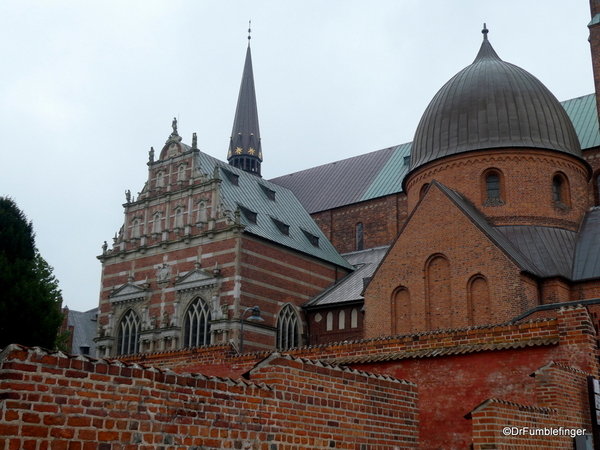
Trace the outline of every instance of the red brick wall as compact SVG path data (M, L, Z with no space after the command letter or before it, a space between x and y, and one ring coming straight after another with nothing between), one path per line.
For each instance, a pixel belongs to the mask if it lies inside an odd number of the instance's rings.
M431 186L417 210L413 213L365 291L365 337L425 331L429 329L459 327L506 321L537 305L536 285L530 283L517 266L437 187ZM468 292L470 281L476 275L484 276L488 282L490 302L486 322L473 321L478 317L483 320L483 316L470 314ZM433 274L426 279L428 263L437 255L447 260L450 274L449 289L444 289L445 301L440 301L440 294L432 288L428 280L435 285L441 282ZM400 318L397 310L394 324L394 314L395 292L402 287L409 290L410 308L400 308Z
M161 448L167 450L198 448L214 449L222 448L284 450L312 448L369 449L385 450L414 448L418 427L417 398L415 385L397 380L286 358L273 358L252 372L251 381L211 378L200 375L178 375L172 372L80 358L70 358L36 349L28 349L13 345L0 356L0 449L119 450Z
M474 152L444 158L430 165L426 165L410 176L405 183L408 195L408 211L412 211L419 199L422 186L435 180L460 193L471 201L495 225L532 225L555 226L578 231L580 222L589 205L588 184L589 176L587 167L579 160L568 155L550 151L521 149L515 150L503 149L501 150ZM503 174L502 205L486 205L484 173L492 167ZM567 177L570 193L567 208L555 206L552 189L552 178L559 171Z
M324 233L340 253L346 253L356 251L356 226L359 222L363 224L364 249L388 245L393 241L408 215L406 197L404 193L399 193L329 210L315 213L311 215Z
M545 448L562 449L569 450L573 449L573 438L577 432L591 434L591 425L586 377L590 374L559 364L551 363L535 372L535 387L538 400L536 406L521 404L493 399L485 401L467 416L473 420L473 449L478 450L490 449L523 450ZM502 432L507 426L527 433L518 435ZM557 435L550 435L552 428L556 430ZM570 434L563 434L562 429L568 429Z

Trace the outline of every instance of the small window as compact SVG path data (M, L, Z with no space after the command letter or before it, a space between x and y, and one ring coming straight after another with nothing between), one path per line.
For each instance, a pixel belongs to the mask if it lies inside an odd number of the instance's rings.
M500 181L499 176L493 173L488 175L486 179L486 183L487 195L488 199L495 198L500 198Z
M228 170L224 169L222 169L225 174L227 178L231 183L231 184L235 186L239 186L239 175L235 174L232 172Z
M358 312L357 308L353 308L351 311L351 328L357 328L358 326Z
M483 173L482 182L482 201L484 206L500 206L505 204L503 197L503 177L501 172L496 169L490 169Z
M259 183L260 186L262 190L265 194L269 200L275 201L275 191L271 189L270 189L262 184Z
M345 329L345 312L344 310L340 310L338 316L338 329L341 330Z
M426 184L423 184L420 190L419 198L422 198L425 194L429 186L429 183L424 183Z
M286 224L274 218L271 218L273 222L277 227L281 233L287 236L289 236L289 225Z
M254 223L252 224L257 224L257 213L250 210L240 205L239 206L239 207L241 211L249 222Z
M330 310L327 314L326 319L326 330L329 331L333 330L333 314Z
M569 189L567 178L563 174L559 173L553 176L552 183L552 193L553 197L554 205L562 208L570 206Z
M316 247L319 247L319 237L314 235L311 233L305 230L302 230L305 235L312 245Z
M356 251L360 251L364 249L364 231L363 224L364 223L360 222L356 225Z

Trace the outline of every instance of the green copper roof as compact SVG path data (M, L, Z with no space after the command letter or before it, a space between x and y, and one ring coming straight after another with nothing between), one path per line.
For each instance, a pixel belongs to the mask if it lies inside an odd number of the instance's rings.
M221 181L221 209L232 217L237 208L241 209L240 220L245 227L244 232L249 233L317 258L351 269L352 267L336 250L293 193L287 189L220 161L202 152L199 152L199 166L203 173L211 174L217 165Z
M561 103L571 120L575 129L581 145L582 150L598 146L600 146L600 133L599 129L595 95L590 93L589 95L584 96L568 100Z
M406 143L397 146L387 162L362 196L361 201L367 200L399 192L402 190L402 180L408 171L409 165L410 152L412 147L412 143Z

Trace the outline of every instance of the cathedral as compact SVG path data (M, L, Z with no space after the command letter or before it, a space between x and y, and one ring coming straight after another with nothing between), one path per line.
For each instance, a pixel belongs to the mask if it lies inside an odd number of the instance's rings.
M225 163L200 151L194 135L189 146L178 133L176 119L163 147L148 154L148 179L136 199L127 190L123 224L111 243L103 245L101 292L95 345L97 358L117 358L125 363L154 363L178 371L246 378L280 353L403 379L418 385L420 423L419 448L518 448L513 446L485 447L503 440L497 432L485 432L491 417L511 417L512 423L566 424L600 433L588 404L586 377L598 378L598 333L600 306L600 133L598 122L600 83L600 4L591 0L590 40L597 93L561 102L531 73L507 62L495 52L485 24L473 61L441 87L422 116L411 142L269 180L262 179L263 153L249 44Z

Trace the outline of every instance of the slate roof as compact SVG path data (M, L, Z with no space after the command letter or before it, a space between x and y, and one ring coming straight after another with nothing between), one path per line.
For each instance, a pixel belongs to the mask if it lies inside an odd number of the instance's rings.
M600 277L600 207L594 207L586 215L583 221L576 246L573 263L573 273L572 278L575 280L582 280Z
M69 327L73 326L73 341L71 353L76 354L82 354L81 347L89 347L89 355L95 355L95 343L93 339L96 333L98 308L95 308L88 311L82 312L71 310L69 310L67 326Z
M385 246L344 254L345 259L357 269L347 275L321 293L304 304L305 307L315 307L355 301L363 301L364 297L362 294L364 287L364 279L371 277L388 250L389 246Z
M244 212L240 216L240 221L245 227L245 232L249 233L329 262L351 269L352 267L335 249L311 217L302 206L292 191L252 174L236 168L206 154L199 151L198 155L200 171L207 174L213 173L215 166L219 167L221 182L221 200L223 207L232 218L236 210L241 207ZM287 236L278 223L290 227ZM314 245L311 235L318 239L318 245ZM250 212L256 214L254 224ZM237 185L233 180L237 177ZM272 194L272 199L268 196Z
M311 214L383 196L402 192L402 182L408 171L408 162L411 157L412 143L407 143L297 172L275 178L271 181L294 192L307 211ZM582 150L600 146L600 131L598 124L595 94L591 94L566 101L561 103L572 122L580 142Z
M447 156L477 150L511 147L539 148L559 151L581 157L580 143L569 116L554 95L535 77L521 68L503 61L498 56L487 39L487 30L484 30L484 39L479 52L473 63L462 70L449 80L434 96L425 111L415 133L410 167L411 171L424 164Z

